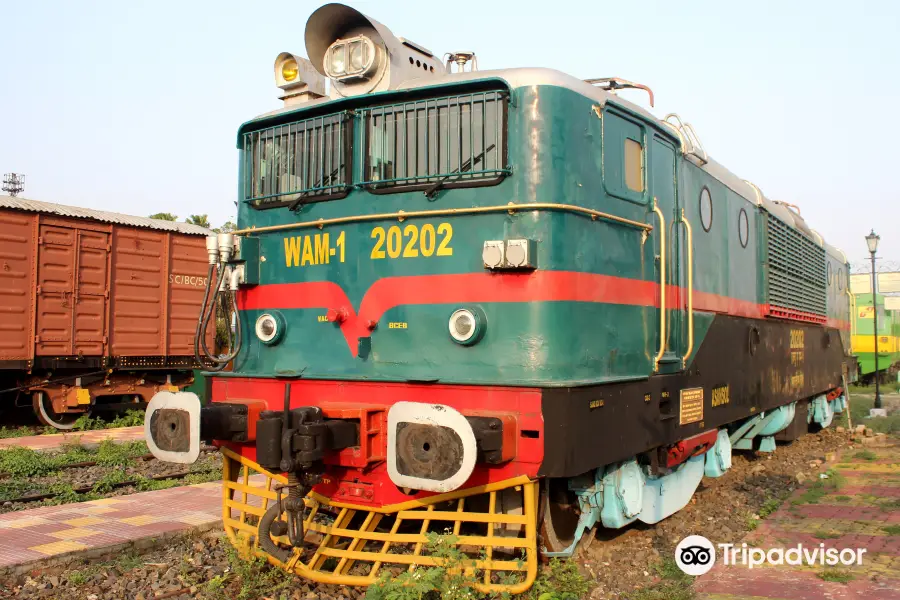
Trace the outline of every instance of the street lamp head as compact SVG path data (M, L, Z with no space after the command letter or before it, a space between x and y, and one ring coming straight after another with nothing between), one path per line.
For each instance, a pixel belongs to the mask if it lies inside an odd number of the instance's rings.
M880 237L872 230L870 234L865 237L868 247L870 253L874 255L876 252Z

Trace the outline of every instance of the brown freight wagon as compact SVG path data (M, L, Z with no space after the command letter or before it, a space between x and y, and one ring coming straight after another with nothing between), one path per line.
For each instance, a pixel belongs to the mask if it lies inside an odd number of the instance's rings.
M192 369L197 368L193 349L195 329L204 293L208 263L204 237L212 232L199 226L60 205L0 195L0 407L29 400L41 422L62 429L69 428L103 396L127 396L134 401L148 401L158 390L181 388L193 382Z

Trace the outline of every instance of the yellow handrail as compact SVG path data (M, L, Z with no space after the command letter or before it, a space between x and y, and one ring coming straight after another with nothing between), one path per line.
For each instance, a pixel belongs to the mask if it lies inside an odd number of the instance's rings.
M547 210L557 210L584 214L590 216L592 220L600 219L641 229L647 232L652 231L653 227L647 224L579 206L555 203L529 203L519 204L511 202L505 205L413 211L402 211L364 215L355 215L301 222L236 230L234 234L241 235L313 227L321 228L327 225L343 223L361 222L395 218L402 222L408 218L476 214L500 212L508 212L512 214L518 211Z
M683 368L685 367L688 359L693 349L694 339L693 308L693 277L692 268L693 264L692 235L692 230L690 224L684 215L684 209L681 209L680 221L684 224L686 233L687 253L687 272L688 304L687 308L688 326L688 337L687 346L683 358Z
M848 310L850 322L850 332L851 338L855 334L856 324L856 320L855 297L851 292L849 288L849 280L846 289L845 287L845 291L848 297Z
M659 209L657 200L654 196L652 208L660 220L659 232L660 236L660 345L658 353L655 358L653 368L654 372L658 371L658 365L665 351L666 341L666 252L665 223L662 211Z

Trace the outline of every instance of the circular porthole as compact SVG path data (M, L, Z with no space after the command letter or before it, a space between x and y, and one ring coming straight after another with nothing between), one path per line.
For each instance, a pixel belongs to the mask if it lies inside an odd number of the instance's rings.
M704 187L701 192L699 198L699 210L702 228L706 231L709 232L711 228L713 217L713 207L710 193L708 188Z
M749 241L749 223L748 216L745 209L742 208L739 213L738 226L739 240L742 247L746 248Z

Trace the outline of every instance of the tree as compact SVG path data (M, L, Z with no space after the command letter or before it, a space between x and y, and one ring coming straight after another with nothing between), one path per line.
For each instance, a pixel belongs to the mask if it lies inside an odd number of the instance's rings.
M209 219L207 214L200 215L192 215L185 219L186 223L192 224L203 227L209 229L210 227Z
M220 233L228 233L232 232L238 228L235 222L229 219L222 226L217 228L213 228L213 231Z
M178 220L177 215L171 213L162 212L156 213L149 216L149 218L154 219L164 220L173 222Z

